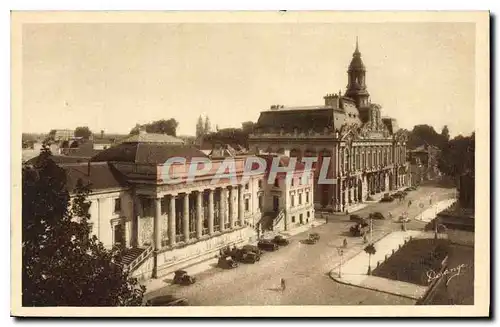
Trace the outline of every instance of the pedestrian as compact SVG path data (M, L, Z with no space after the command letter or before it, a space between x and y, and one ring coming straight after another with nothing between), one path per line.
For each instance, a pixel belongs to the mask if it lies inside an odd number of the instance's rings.
M344 238L343 243L343 247L346 248L347 248L348 242L347 244L347 240L348 239Z
M285 292L286 286L284 278L281 278L281 289L282 293L284 290Z
M409 200L408 205L408 207L410 207L412 203L411 200Z
M363 243L367 244L366 243L368 242L367 237L365 234L363 237Z

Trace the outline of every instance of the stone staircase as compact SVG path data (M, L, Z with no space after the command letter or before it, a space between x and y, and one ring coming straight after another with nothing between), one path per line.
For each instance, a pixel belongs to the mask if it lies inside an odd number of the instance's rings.
M147 248L131 248L125 249L122 258L121 264L130 272L137 268L152 252L153 247L151 246Z

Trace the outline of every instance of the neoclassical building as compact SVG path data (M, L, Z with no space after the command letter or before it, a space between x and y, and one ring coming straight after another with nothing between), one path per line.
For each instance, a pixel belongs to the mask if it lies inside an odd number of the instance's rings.
M124 263L134 276L144 279L159 277L198 262L212 258L218 254L220 249L227 246L253 243L264 230L284 231L312 223L314 218L313 179L313 171L300 167L293 173L293 183L286 183L284 176L279 175L270 183L268 177L270 165L265 171L251 174L248 178L242 178L248 156L239 155L233 156L235 170L233 175L216 178L216 174L230 153L208 155L176 138L166 135L144 133L140 132L99 153L88 162L57 163L66 171L68 191L74 190L78 180L90 184L91 192L88 199L91 203L90 210L92 231L106 247L120 246L125 249ZM211 168L191 180L187 179L189 166L194 158L210 160ZM185 163L174 163L166 171L165 162L173 157L185 159ZM168 183L164 175L167 171L170 178L181 179L180 183ZM309 182L303 185L299 179L304 173L310 176ZM269 165L275 156L261 156ZM279 161L287 161L282 155Z
M406 160L406 132L399 128L395 119L381 116L381 106L371 102L366 83L366 70L356 41L356 47L347 72L348 78L347 88L344 94L327 94L324 98L324 104L315 106L291 107L280 105L274 105L268 110L261 112L253 133L249 139L250 150L255 153L280 153L300 159L304 157L317 157L315 185L315 208L332 210L340 212L347 211L365 200L376 199L386 192L391 192L407 186L409 182L409 167ZM321 165L326 162L325 158L329 159L327 176L334 180L334 184L321 184L317 183Z

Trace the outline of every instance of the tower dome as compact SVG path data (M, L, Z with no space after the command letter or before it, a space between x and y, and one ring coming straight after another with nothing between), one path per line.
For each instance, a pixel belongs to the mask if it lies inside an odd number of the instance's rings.
M358 38L356 38L356 47L354 52L353 57L349 65L348 71L348 80L347 89L345 95L355 100L357 108L366 107L369 103L369 94L367 90L365 81L366 69L363 62L361 58L361 54L359 50L358 42Z

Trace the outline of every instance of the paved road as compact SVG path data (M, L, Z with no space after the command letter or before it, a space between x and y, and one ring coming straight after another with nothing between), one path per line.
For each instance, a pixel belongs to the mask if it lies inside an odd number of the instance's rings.
M147 298L163 294L187 297L191 305L353 305L364 304L369 305L394 304L409 305L415 303L409 299L337 283L328 276L329 271L340 262L340 258L337 249L347 237L348 245L344 259L355 254L363 248L362 239L348 236L347 231L352 224L347 216L332 216L328 223L311 229L321 234L321 239L317 244L309 245L299 242L306 237L307 233L299 234L291 237L291 244L275 252L264 254L260 262L253 264L241 264L238 268L231 270L224 270L215 267L197 276L197 284L185 287L176 285L168 286L148 294ZM389 211L397 213L407 209L412 217L429 206L429 194L435 192L434 201L451 196L455 193L449 190L430 187L423 187L411 193L405 202L379 203L373 204L356 213L366 215L370 212L379 211L385 214ZM373 239L379 238L393 230L400 229L401 225L388 219L383 221L374 221ZM422 228L424 224L420 222L411 222L407 227L414 229ZM283 293L279 288L281 278L285 278L287 287ZM426 203L426 207L421 209L418 205L418 201ZM408 209L408 199L413 202L412 206Z

